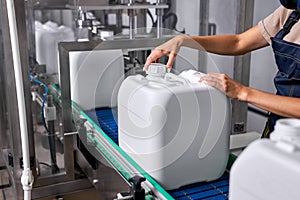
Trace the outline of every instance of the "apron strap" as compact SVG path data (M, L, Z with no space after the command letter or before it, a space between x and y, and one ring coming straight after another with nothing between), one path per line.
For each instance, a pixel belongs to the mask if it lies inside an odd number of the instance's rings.
M293 11L288 18L283 27L276 35L275 38L282 39L289 33L291 29L294 25L294 24L298 22L300 17L300 12L298 11Z

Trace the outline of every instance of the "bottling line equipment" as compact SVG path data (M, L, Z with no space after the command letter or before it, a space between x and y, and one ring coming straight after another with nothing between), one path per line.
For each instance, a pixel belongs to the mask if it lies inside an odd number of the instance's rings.
M87 52L88 56L93 55L89 52L121 52L122 59L107 65L114 67L114 64L122 65L120 75L112 80L122 81L124 77L133 74L143 74L142 68L147 56L152 49L166 41L176 34L181 34L176 29L177 16L174 12L176 5L176 1L170 1L158 0L149 2L145 0L103 0L99 1L87 0L82 1L60 0L31 0L23 1L0 0L1 69L0 74L0 136L1 157L5 163L0 169L8 171L10 176L10 185L14 190L17 199L38 199L46 197L59 198L65 194L87 189L95 188L102 199L228 199L229 170L233 157L229 159L228 169L221 178L214 181L195 183L172 190L166 190L118 146L118 128L114 103L99 107L96 102L94 107L86 107L74 100L74 80L72 74L75 52ZM75 36L73 41L58 42L57 56L54 52L50 57L59 61L57 73L52 74L48 73L53 67L38 62L36 40L37 18L44 23L49 19L57 19L61 23L66 22L68 17L72 20L70 25L74 31ZM232 133L238 134L246 132L247 113L247 105L240 102L232 102ZM253 1L241 0L237 2L238 18L236 32L240 32L252 25ZM246 85L248 81L250 54L234 58L236 69L234 73L235 78ZM208 10L209 0L200 0L198 5L201 12L200 16L199 35L209 35ZM86 78L85 83L76 75L81 84L87 85L86 92L98 92L97 87L92 85L93 80L92 75ZM146 30L148 14L153 22L150 32ZM44 46L39 46L40 50L51 50ZM124 25L124 12L128 23ZM45 38L51 44L50 35ZM79 59L81 63L86 61L84 57ZM156 16L156 22L153 18L154 12ZM112 17L114 24L109 23ZM29 144L24 147L24 141ZM109 94L114 92L112 87ZM91 97L90 102L96 101ZM96 53L93 59L98 58ZM101 60L96 64L101 65ZM17 79L16 74L21 75Z

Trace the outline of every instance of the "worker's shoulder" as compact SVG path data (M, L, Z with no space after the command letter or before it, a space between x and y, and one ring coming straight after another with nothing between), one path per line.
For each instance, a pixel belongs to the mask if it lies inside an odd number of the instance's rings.
M281 6L279 10L279 13L283 21L285 22L290 15L294 10L285 8L286 7Z

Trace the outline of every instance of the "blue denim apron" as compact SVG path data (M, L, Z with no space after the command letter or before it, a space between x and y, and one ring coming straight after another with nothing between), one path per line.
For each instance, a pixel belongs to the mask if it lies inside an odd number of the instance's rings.
M298 44L289 42L284 40L284 38L290 31L294 24L298 22L300 15L299 11L293 11L285 23L282 29L277 33L275 37L271 38L272 42L272 46L275 57L276 62L278 69L278 71L274 79L274 83L277 90L277 95L295 97L300 97L300 45ZM284 117L275 114L270 112L269 120L262 137L269 137L269 134L274 130L274 126L277 120ZM300 32L299 35L300 38Z

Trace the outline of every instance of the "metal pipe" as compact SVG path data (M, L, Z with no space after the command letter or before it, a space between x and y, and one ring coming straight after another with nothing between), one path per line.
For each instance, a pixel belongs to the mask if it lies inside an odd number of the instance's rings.
M115 33L114 34L122 33L122 26L123 22L122 15L122 10L117 10L116 13L116 19L117 17L116 22L116 29L117 29Z
M129 21L129 39L131 40L135 39L136 27L136 20L135 15L136 17L136 11L131 9L129 11L128 9Z
M147 28L146 30L147 24L147 10L145 9L140 9L142 10L137 10L137 24L136 22L137 28L137 34L141 34L141 35L146 33L147 31L146 32Z
M129 23L129 36L130 40L131 40L135 39L136 31L136 15L137 15L135 10L133 9L128 9ZM128 5L129 6L133 5L135 2L135 0L129 0Z
M157 21L157 38L161 38L162 36L163 19L163 9L156 9ZM162 3L162 0L156 0L156 4L158 5Z
M23 170L21 178L21 182L23 186L24 194L24 200L31 200L31 192L32 186L34 179L30 167L29 144L27 127L26 108L25 101L23 81L22 70L19 46L19 41L18 41L16 20L14 2L11 0L6 0L8 17L9 26L9 30L11 39L12 52L14 72L15 72L16 89L18 102L19 118L20 122L21 142L22 146L23 166L24 170Z

